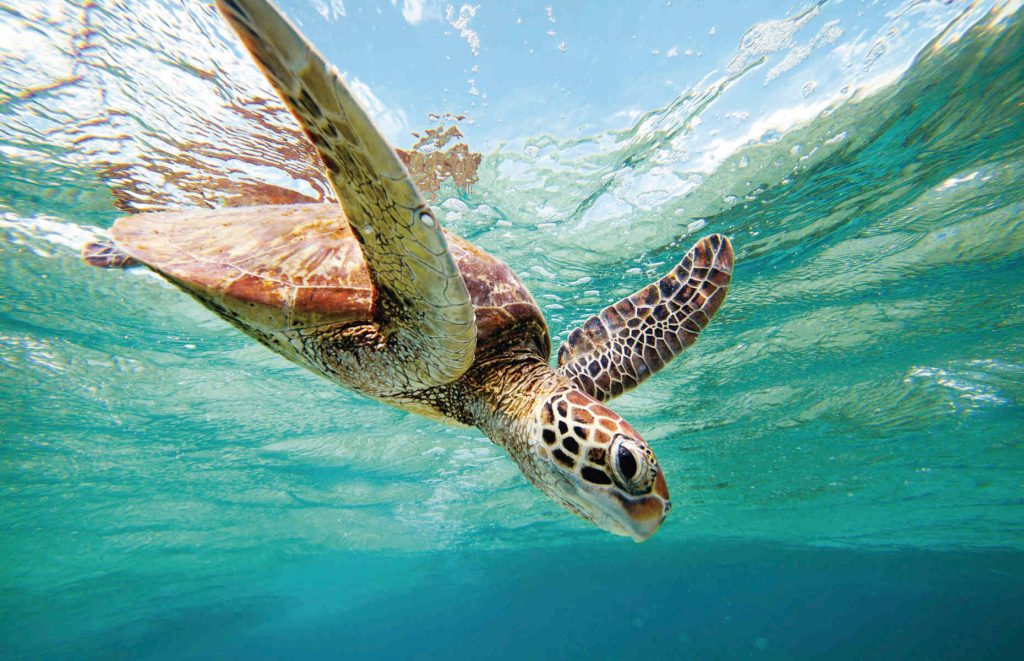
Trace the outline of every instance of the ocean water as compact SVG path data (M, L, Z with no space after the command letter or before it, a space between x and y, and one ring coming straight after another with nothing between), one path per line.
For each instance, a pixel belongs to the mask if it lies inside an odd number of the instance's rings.
M659 277L705 232L725 232L736 246L737 266L727 302L694 348L614 406L652 443L666 472L675 507L657 535L641 545L611 536L566 513L526 483L512 462L476 430L445 427L343 391L272 355L145 270L103 271L82 265L77 251L127 210L245 203L257 189L323 199L327 193L291 123L210 5L202 2L0 0L0 657L73 657L1018 658L1024 648L1024 18L1020 2L750 2L740 12L715 3L491 4L292 2L281 5L345 73L397 147L416 150L416 133L447 121L482 160L469 186L443 182L432 203L443 223L515 267L546 313L556 346L587 315Z

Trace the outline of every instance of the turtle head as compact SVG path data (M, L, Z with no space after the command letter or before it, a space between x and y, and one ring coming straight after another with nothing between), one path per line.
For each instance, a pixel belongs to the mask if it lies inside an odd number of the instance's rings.
M539 401L535 409L528 454L533 469L528 474L538 487L570 511L615 534L632 537L637 542L644 541L657 530L671 506L666 482L653 452L635 430L618 415L593 398L573 388Z

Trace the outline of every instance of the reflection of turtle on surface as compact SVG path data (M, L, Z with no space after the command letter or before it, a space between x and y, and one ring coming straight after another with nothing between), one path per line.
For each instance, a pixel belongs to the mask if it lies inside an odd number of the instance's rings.
M458 141L463 135L456 124L445 127L445 120L456 122L462 121L466 117L447 114L440 116L431 114L430 118L441 122L437 127L427 128L422 134L412 133L418 140L410 150L397 149L397 154L412 176L421 193L427 193L433 201L443 182L450 179L455 186L463 191L468 190L470 186L478 181L477 171L481 162L481 154L470 151L466 144ZM455 144L449 144L455 139Z
M648 378L694 341L724 300L734 261L729 241L717 234L700 240L668 275L586 321L559 350L558 369L549 367L550 341L545 320L532 297L507 265L440 227L394 153L336 73L267 0L218 0L218 5L316 145L342 205L316 204L143 214L121 218L112 229L113 243L87 245L84 259L98 266L127 266L139 261L191 294L234 325L291 360L349 388L404 409L479 428L513 457L529 480L569 510L607 530L643 541L657 529L670 507L666 483L652 451L632 427L602 403Z

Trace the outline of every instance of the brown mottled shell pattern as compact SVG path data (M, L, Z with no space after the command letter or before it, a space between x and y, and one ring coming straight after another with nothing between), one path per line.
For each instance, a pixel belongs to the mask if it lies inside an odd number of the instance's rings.
M632 427L597 400L606 401L646 379L694 341L722 303L731 278L733 254L727 238L716 234L699 241L668 276L598 313L570 335L560 351L558 373L549 366L550 340L543 314L518 277L504 263L452 233L443 230L397 156L338 74L268 0L215 0L218 7L315 146L340 204L296 204L141 214L118 219L111 231L111 240L87 245L82 254L89 264L110 268L142 263L176 284L235 326L283 356L335 382L412 412L480 427L518 462L525 475L568 509L613 531L641 541L654 533L670 507L667 485L652 451Z
M329 323L373 323L375 319L375 293L362 251L340 207L335 204L282 205L200 211L151 213L125 217L117 221L110 234L121 250L205 299L212 299L233 311L246 324L269 331L316 326ZM444 231L449 250L467 286L476 314L478 348L485 349L487 341L527 321L547 337L543 317L533 298L510 268L499 260L448 231Z

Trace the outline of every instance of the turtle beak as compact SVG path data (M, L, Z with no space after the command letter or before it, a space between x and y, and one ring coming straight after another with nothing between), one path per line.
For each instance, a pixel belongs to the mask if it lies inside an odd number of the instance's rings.
M659 466L651 491L645 495L633 496L608 487L600 487L578 480L572 480L569 474L559 473L559 481L551 494L556 501L571 512L607 531L619 536L629 537L638 543L645 541L657 531L672 507L667 485ZM590 493L588 497L580 498L581 492Z
M660 468L650 494L623 502L624 509L628 515L627 524L627 533L637 543L643 542L654 534L664 520L671 508L671 503L666 482Z
M667 486L660 469L651 492L646 496L630 497L615 493L615 498L618 502L617 512L609 512L607 524L602 526L617 535L630 537L637 543L645 541L656 532L672 507Z

